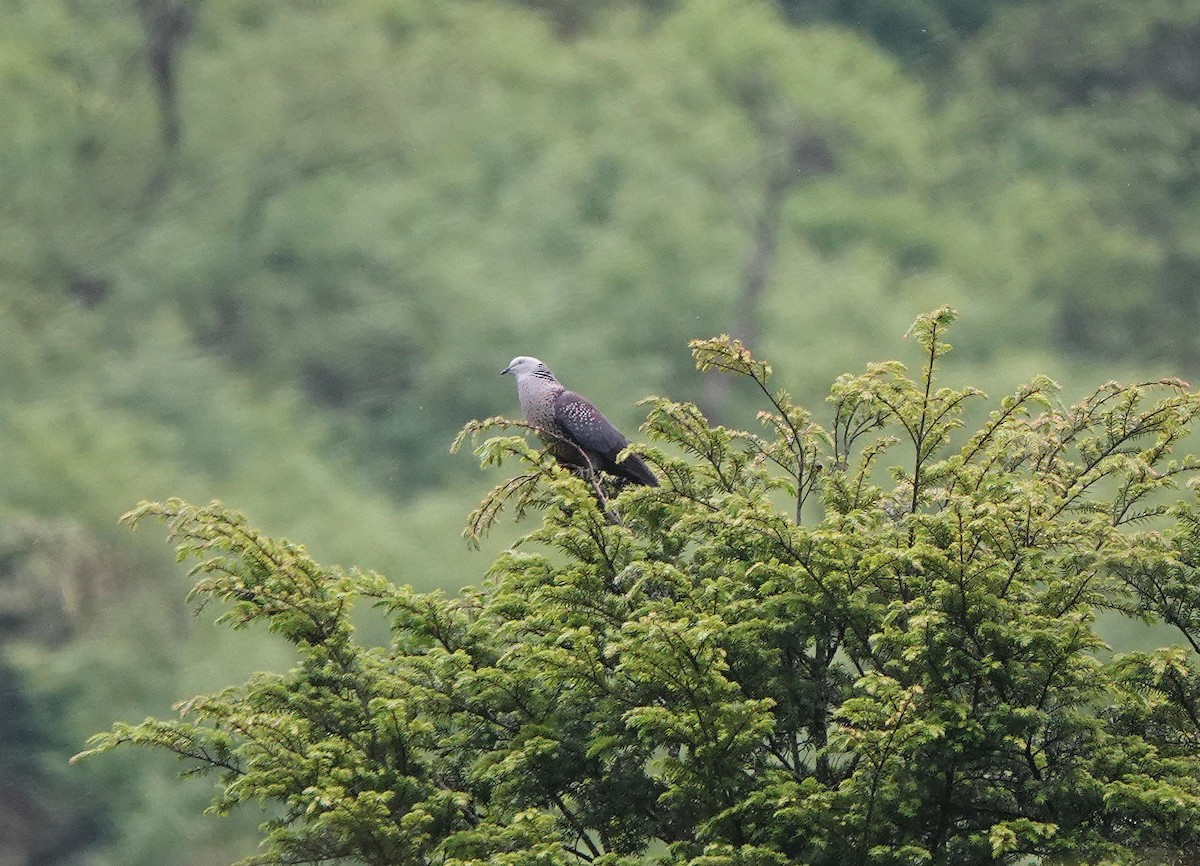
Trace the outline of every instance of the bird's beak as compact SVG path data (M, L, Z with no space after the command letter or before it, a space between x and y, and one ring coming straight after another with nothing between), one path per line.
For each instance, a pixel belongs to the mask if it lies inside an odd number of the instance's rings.
M508 374L511 370L511 366L509 366L504 368L504 369L500 371L500 375Z

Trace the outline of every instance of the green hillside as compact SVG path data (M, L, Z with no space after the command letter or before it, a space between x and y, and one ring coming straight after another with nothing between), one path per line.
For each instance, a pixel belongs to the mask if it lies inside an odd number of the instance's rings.
M150 759L64 766L88 734L115 719L167 713L172 699L287 660L255 631L219 636L182 601L188 584L159 543L116 524L142 498L221 499L270 533L304 542L318 559L373 569L423 590L477 584L512 533L471 552L458 537L465 517L496 478L448 446L466 420L518 411L511 383L495 375L516 354L538 355L629 433L643 420L635 401L649 394L699 400L714 419L747 415L753 394L709 383L693 370L686 341L730 331L792 373L787 386L816 413L836 376L901 354L901 337L916 314L948 303L962 312L944 377L1001 392L1040 372L1060 381L1068 398L1107 380L1200 376L1200 60L1200 1L786 0L603 0L358 0L270 4L257 0L0 0L0 491L0 781L0 863L207 866L252 854L244 826L193 817L208 788L191 781L192 803L179 803L171 765Z

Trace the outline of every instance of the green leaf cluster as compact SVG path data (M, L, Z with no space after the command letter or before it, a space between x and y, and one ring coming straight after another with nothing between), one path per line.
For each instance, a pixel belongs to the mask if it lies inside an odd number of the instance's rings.
M206 863L223 841L169 806L148 763L92 764L103 799L61 768L65 746L98 725L277 659L260 633L223 640L187 626L156 555L112 526L112 516L138 497L237 501L267 530L305 538L319 557L369 565L422 587L463 585L478 569L453 551L460 503L490 482L445 455L444 442L465 419L512 407L512 394L489 374L517 351L537 354L630 430L626 383L691 400L698 379L677 349L689 335L735 329L787 373L787 395L758 383L700 403L711 417L752 428L723 441L694 409L671 410L728 478L767 469L771 504L811 527L831 495L849 503L880 486L893 519L937 502L918 491L935 480L908 455L913 438L888 407L912 400L902 380L878 371L867 391L851 377L833 412L815 411L829 381L901 331L917 310L949 301L971 312L959 333L964 377L993 391L1047 368L1076 396L1080 380L1158 378L1112 365L1159 358L1190 379L1200 357L1195 331L1198 276L1196 0L1023 0L603 0L350 0L335 4L208 0L0 0L0 397L1 673L11 678L11 748L0 760L26 800L54 804L65 825L105 829L114 848L87 855L118 864ZM1191 603L1141 600L1187 595L1187 559L1123 573L1142 588L1104 620L1123 647L1142 618L1188 623ZM166 147L152 64L153 10L183 16L174 68L181 138ZM1150 493L1128 506L1128 527L1187 522ZM540 472L514 477L515 513L543 507ZM975 431L986 416L984 400L965 397L958 422ZM82 842L37 818L39 846ZM928 450L963 432L914 426ZM1128 488L1134 498L1162 480L1150 472ZM763 278L756 303L735 288ZM496 459L528 445L494 443ZM768 426L747 419L760 399ZM879 467L905 466L890 482ZM1047 355L1072 348L1075 363Z
M1166 623L1195 650L1200 639L1200 508L1188 491L1200 464L1173 452L1200 415L1200 398L1175 381L1103 385L1077 404L1060 404L1051 381L1037 378L1000 401L977 429L964 429L965 406L983 393L937 382L953 311L945 307L917 319L910 333L924 357L916 375L899 362L876 364L833 385L823 426L775 385L773 368L729 336L692 343L697 366L737 377L766 400L755 431L710 425L693 404L652 397L645 426L656 445L637 448L664 479L662 488L620 488L602 478L579 478L516 436L491 437L477 447L483 462L517 461L523 473L489 493L467 528L469 538L487 532L504 506L542 513L541 523L495 561L485 584L451 599L396 587L378 574L320 567L299 546L265 537L220 504L145 503L127 518L163 517L182 558L195 557L193 600L222 602L229 625L263 623L296 649L293 669L179 704L179 718L120 725L94 738L89 755L132 743L174 753L194 772L216 773L215 812L259 800L280 809L264 826L264 851L249 864L347 859L372 864L838 864L1186 861L1200 842L1200 665L1181 648L1113 656L1095 630L1098 612ZM348 612L355 600L377 605L393 624L388 648L356 642ZM464 437L515 425L491 418L467 426Z

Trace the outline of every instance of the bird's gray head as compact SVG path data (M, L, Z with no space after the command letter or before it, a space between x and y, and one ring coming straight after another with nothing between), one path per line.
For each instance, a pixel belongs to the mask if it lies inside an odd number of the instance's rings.
M517 378L518 382L529 376L533 376L553 381L557 381L547 366L539 359L528 356L518 356L513 358L509 365L501 371L501 375L511 373Z

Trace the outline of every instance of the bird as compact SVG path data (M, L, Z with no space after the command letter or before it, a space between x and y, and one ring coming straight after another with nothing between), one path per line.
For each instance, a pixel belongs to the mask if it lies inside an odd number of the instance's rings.
M501 371L501 375L511 374L515 377L519 399L527 422L536 429L561 463L576 467L585 467L592 471L599 469L611 475L639 485L658 487L659 481L639 455L628 454L618 462L618 456L631 442L587 399L563 386L541 360L528 356L517 356Z

